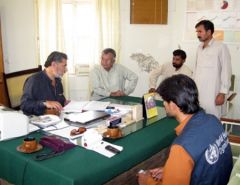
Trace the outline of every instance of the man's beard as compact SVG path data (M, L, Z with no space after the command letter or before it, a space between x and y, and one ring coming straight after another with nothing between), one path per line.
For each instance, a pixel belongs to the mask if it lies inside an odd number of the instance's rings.
M177 69L181 68L183 64L182 63L180 64L176 64L174 63L172 64L174 68L175 67Z
M204 41L199 35L198 38L200 42L204 42Z

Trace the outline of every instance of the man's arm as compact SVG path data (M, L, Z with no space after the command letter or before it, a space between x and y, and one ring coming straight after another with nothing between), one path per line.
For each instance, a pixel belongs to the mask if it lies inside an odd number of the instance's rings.
M111 92L104 87L104 84L101 84L101 79L100 81L101 76L99 71L94 68L91 72L90 74L90 78L92 87L94 93L101 96L110 96Z
M179 145L173 145L171 148L170 152L169 157L164 167L162 182L162 185L170 185L168 184L175 185L180 185L178 184L184 185L188 185L190 184L191 176L194 165L194 161L184 148Z
M125 95L128 95L133 92L136 87L138 81L138 77L135 73L128 69L129 68L124 67L123 71L124 73L124 78L128 80L129 81L128 85L124 88L124 91Z
M152 169L154 170L149 170L149 172L142 174L138 174L139 178L138 179L139 185L188 185L190 184L192 171L194 167L194 162L190 156L184 149L184 148L179 145L173 145L171 148L169 156L167 161L162 171L162 168Z
M231 58L229 51L226 45L223 45L220 54L220 58L221 68L220 91L215 100L216 105L221 105L224 103L225 99L225 95L228 94L230 86L231 86L231 77L232 73Z
M229 51L226 45L223 45L222 50L223 51L219 53L221 54L220 60L222 68L221 71L221 80L220 93L222 93L227 94L231 85L231 78L232 72L231 57Z

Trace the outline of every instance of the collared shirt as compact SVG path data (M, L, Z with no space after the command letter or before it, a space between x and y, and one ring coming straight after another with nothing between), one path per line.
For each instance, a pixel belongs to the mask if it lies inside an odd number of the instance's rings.
M45 71L41 71L41 72L35 74L28 78L24 84L23 95L21 99L21 105L20 107L23 112L28 115L33 114L38 115L42 115L45 111L45 107L43 103L45 101L57 101L63 106L64 106L65 98L63 94L63 87L60 78L55 78L55 88L52 84L51 80L47 75Z
M173 67L172 63L168 62L170 63L166 63L155 69L150 72L149 77L149 87L152 88L156 88L157 82L160 75L162 76L162 80L173 75L182 74L184 74L190 77L192 76L192 71L185 65L183 64L177 71L175 67Z
M188 185L190 184L191 176L192 171L194 167L194 162L190 155L185 150L182 146L176 144L171 146L170 153L166 163L163 170L163 176L161 181L156 181L152 178L149 177L147 180L147 185ZM182 131L187 123L191 117L192 116L189 116L182 122L178 125L175 130L177 135L179 135Z
M113 64L112 68L108 71L105 70L101 65L95 66L95 68L91 71L90 78L91 79L93 92L92 99L96 100L105 97L110 96L111 92L114 92L119 90L123 91L126 95L128 95L133 92L137 84L138 78L138 76L127 68L119 64ZM127 84L125 83L128 82Z
M196 65L195 66L193 77L195 81L198 88L199 94L199 100L201 105L207 113L213 114L219 118L220 117L224 107L222 106L216 106L215 103L216 96L220 93L228 94L231 83L231 76L232 72L231 61L231 57L228 49L226 45L219 41L212 39L207 46L203 48L203 43L200 44L197 51Z

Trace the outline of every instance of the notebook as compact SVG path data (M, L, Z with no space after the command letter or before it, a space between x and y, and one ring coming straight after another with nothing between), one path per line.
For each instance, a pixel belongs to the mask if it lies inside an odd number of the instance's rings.
M80 113L76 113L68 114L67 117L64 118L65 120L70 122L71 124L71 122L75 124L87 124L99 119L101 119L109 116L111 115L105 112L99 111L85 111L87 112Z

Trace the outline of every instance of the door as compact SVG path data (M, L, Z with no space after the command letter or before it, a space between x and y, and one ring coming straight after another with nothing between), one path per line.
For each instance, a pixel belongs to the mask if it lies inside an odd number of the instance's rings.
M2 37L1 30L1 21L0 24L0 104L2 104L6 106L9 106L8 100L7 96L5 83L3 78L4 68L3 56L2 43L2 39L1 35Z

